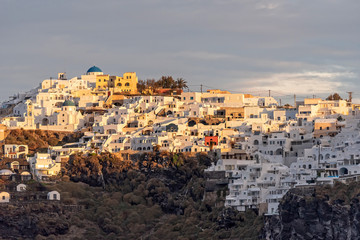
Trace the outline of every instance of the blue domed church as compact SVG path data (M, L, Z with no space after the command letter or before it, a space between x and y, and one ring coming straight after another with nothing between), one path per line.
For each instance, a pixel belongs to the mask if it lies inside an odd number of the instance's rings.
M86 75L103 75L103 71L98 67L97 66L94 66L90 67L87 71Z

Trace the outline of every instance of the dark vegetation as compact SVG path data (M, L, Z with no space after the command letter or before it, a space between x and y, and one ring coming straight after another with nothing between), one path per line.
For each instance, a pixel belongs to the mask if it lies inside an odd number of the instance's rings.
M205 188L204 169L211 164L212 158L205 154L200 154L196 156L180 155L165 153L153 153L140 155L137 162L125 161L115 155L104 153L100 155L88 156L75 155L70 160L63 177L64 182L56 186L62 194L63 203L83 205L85 208L70 220L70 225L74 224L79 228L84 228L84 237L88 239L257 239L262 227L262 218L257 216L253 211L242 213L223 207L223 195L214 200L204 198ZM90 185L79 184L83 182ZM80 182L76 184L71 181Z
M188 88L187 83L183 78L177 78L176 80L171 76L162 76L159 80L151 79L143 80L139 80L137 86L139 92L141 93L148 89L152 91L153 92L161 88L179 89L183 89Z
M326 185L316 188L315 194L315 198L320 200L327 201L331 204L349 205L354 201L360 201L360 183L358 182L352 182L348 184L346 184L339 182L335 182L334 186Z
M333 93L335 94L331 94L325 99L328 100L342 100L341 96L337 93Z

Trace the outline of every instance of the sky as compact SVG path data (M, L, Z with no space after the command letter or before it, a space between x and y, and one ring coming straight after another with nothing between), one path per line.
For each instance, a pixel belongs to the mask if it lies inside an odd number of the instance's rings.
M1 77L0 100L4 100L16 93L26 91L38 86L41 81L50 77L57 77L57 72L66 72L69 79L84 74L90 66L96 65L101 68L105 74L121 75L125 72L136 72L139 78L143 80L153 78L157 79L164 75L183 78L187 81L191 91L200 91L201 83L204 90L212 88L227 90L236 93L248 93L264 96L271 90L270 94L283 102L292 101L294 93L299 97L325 97L337 91L342 97L347 98L347 91L352 91L354 100L360 102L360 27L360 0L204 0L133 0L129 1L113 0L60 0L0 0L0 65Z

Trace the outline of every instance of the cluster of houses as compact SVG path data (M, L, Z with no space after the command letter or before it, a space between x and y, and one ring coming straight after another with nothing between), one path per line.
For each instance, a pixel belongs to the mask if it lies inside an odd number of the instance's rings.
M77 142L49 148L48 153L37 153L33 156L28 156L27 146L4 145L4 155L15 162L22 158L27 164L27 173L34 179L44 181L59 173L71 155L77 152L103 152L120 153L125 159L138 152L149 152L155 150L193 154L212 151L218 160L208 169L206 173L224 173L228 183L229 191L224 205L243 211L249 208L255 208L266 214L277 214L278 202L290 188L320 184L331 184L335 181L348 181L356 179L360 172L360 137L359 133L360 121L359 106L345 100L323 100L319 98L304 99L295 106L280 106L273 97L264 97L247 94L232 94L226 91L212 90L205 92L185 92L177 90L157 95L143 95L137 93L137 80L136 73L125 73L122 77L106 75L96 66L89 68L86 74L67 80L64 73L58 73L58 79L48 79L43 81L38 88L23 94L19 94L3 104L3 112L8 113L0 122L8 129L22 128L73 132L80 131L84 133L83 137ZM14 168L10 166L0 171L6 171L7 176L15 175Z
M36 190L28 191L28 187L26 184L36 176L38 176L31 171L35 168L30 167L32 163L28 155L28 148L26 145L5 144L3 147L3 157L0 161L0 180L5 184L0 184L0 203L6 203L19 201L23 201L56 200L60 200L60 193L56 191L45 192Z

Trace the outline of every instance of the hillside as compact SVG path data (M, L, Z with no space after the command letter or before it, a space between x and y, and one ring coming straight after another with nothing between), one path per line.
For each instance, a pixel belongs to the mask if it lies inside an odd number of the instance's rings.
M53 131L35 130L30 130L16 129L7 131L7 136L5 140L5 144L17 144L22 145L20 144L28 145L30 154L40 149L44 149L50 146L62 145L66 143L72 142L76 142L84 134L80 132L68 133L70 132L57 132Z
M40 204L28 203L22 203L22 209L27 209L29 214L20 214L19 210L12 212L7 208L0 208L1 213L7 212L7 217L0 222L0 229L6 227L10 231L2 233L4 238L16 238L29 223L34 213L43 212L31 224L33 230L26 232L27 237L40 239L44 237L68 239L77 239L81 238L90 239L258 239L262 226L262 218L257 216L253 211L242 213L229 209L225 209L222 204L215 205L224 199L220 194L216 200L204 199L205 187L204 169L212 162L210 157L204 154L191 157L180 154L176 157L164 153L160 160L160 154L152 153L140 156L140 162L132 164L113 155L107 154L86 157L79 155L72 158L63 174L63 181L54 185L45 185L50 190L58 190L61 194L61 203L50 205L47 211L42 211ZM71 211L65 210L70 206L80 206L77 211ZM16 224L7 224L6 219L16 218Z

